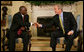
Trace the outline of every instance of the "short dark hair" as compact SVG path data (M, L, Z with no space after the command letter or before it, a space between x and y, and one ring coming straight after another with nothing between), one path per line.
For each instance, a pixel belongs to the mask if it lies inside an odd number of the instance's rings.
M21 9L24 8L25 8L25 6L20 6L19 11L23 10Z

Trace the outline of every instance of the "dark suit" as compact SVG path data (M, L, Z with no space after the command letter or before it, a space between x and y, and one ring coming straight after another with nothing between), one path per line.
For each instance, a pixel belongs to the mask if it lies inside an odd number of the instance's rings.
M70 50L71 47L73 43L73 41L77 31L76 32L77 26L77 24L75 19L72 13L70 12L63 12L63 20L65 33L64 35L60 24L59 17L59 15L55 15L53 18L53 19L49 24L43 25L43 28L47 27L51 27L52 25L55 26L56 30L55 28L55 32L54 30L51 34L51 39L50 46L55 49L57 42L57 38L61 37L65 37L66 43L66 50ZM74 34L69 36L66 34L70 31L73 30L74 32Z
M19 12L17 13L13 16L12 24L10 28L9 41L9 49L10 51L14 51L15 49L15 39L19 37L21 37L23 40L23 50L26 51L27 51L28 47L27 49L29 40L29 34L28 36L27 30L29 30L30 25L29 20L29 16L27 15L25 15L24 22L23 24L23 19L21 13ZM24 31L23 30L21 35L17 35L18 30L22 27L23 25L26 29Z

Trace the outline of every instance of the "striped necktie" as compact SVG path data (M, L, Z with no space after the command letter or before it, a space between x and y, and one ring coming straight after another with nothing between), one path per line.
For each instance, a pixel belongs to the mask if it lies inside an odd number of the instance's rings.
M62 21L61 16L59 14L59 19L61 27L62 27L63 33L64 35L65 33L65 32Z

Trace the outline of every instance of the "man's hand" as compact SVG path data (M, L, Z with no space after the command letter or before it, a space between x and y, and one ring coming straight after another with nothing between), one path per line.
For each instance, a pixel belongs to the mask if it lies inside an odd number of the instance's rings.
M42 24L37 23L38 27L42 27Z
M42 24L36 23L34 23L33 26L38 27L42 27Z
M21 30L25 30L25 27L21 27Z
M73 31L69 31L68 34L68 35L72 35L74 32Z
M31 25L37 27L38 25L39 24L35 23Z

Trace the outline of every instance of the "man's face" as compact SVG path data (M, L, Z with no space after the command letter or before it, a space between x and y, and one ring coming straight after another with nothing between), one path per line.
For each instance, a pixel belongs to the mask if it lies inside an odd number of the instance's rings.
M24 15L28 14L27 13L27 9L26 8L22 8L21 13Z
M56 14L60 13L59 12L58 6L55 6L54 9Z

